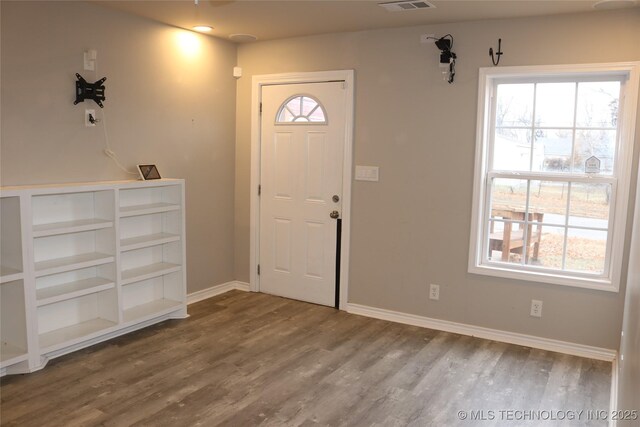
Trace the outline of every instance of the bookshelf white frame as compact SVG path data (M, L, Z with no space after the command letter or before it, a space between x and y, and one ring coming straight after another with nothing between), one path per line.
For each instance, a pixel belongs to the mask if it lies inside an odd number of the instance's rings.
M186 273L184 180L163 179L155 181L126 181L34 186L4 187L0 189L0 217L2 249L0 260L0 302L2 310L0 358L0 375L31 372L43 368L49 359L167 319L187 317L186 304Z

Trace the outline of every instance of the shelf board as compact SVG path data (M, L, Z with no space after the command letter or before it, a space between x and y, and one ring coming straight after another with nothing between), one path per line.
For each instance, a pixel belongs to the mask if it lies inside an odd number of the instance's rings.
M136 282L153 278L181 270L181 266L176 264L162 262L128 270L124 270L121 275L122 279L122 285L127 285Z
M166 233L159 233L155 234L123 239L120 242L120 247L121 251L127 251L174 242L180 240L180 236L178 235Z
M33 237L42 237L55 235L72 233L109 228L113 226L113 221L95 218L93 219L87 219L71 221L51 223L35 225L33 227Z
M151 204L120 207L120 217L125 217L159 213L178 210L181 208L179 204L170 203L166 203L155 203Z
M4 368L11 365L27 360L28 356L26 349L19 347L9 343L2 343L0 349L0 368Z
M42 353L47 353L73 344L77 341L83 341L90 335L112 327L117 325L115 322L99 318L95 318L90 320L66 327L58 329L39 335L39 342Z
M0 264L0 283L4 283L23 279L23 274L20 270L9 267Z
M159 299L151 302L132 307L123 311L123 322L138 321L145 317L152 318L158 316L163 315L180 308L183 304L175 300L163 299Z
M71 282L36 290L37 306L42 306L103 291L114 288L115 284L114 281L98 277Z
M91 267L108 263L113 262L115 258L111 255L96 252L67 257L48 260L35 263L35 273L36 277Z

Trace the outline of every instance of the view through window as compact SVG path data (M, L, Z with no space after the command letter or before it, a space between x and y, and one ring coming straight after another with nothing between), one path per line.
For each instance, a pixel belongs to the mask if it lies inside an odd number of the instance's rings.
M605 72L584 74L524 75L491 78L487 84L488 103L485 122L484 153L481 200L477 200L479 219L476 239L476 266L487 266L519 272L525 276L529 272L576 278L610 280L614 250L621 247L621 242L615 242L614 228L626 226L615 222L616 210L626 205L627 191L620 193L621 178L626 184L630 174L628 164L621 155L621 149L630 156L633 138L622 138L622 100L625 93L626 75Z

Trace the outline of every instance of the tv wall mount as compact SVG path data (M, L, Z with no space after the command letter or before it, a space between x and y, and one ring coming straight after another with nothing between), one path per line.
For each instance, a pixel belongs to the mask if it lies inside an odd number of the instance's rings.
M80 74L76 73L77 80L76 83L76 98L73 105L75 105L87 99L93 100L100 108L104 108L102 101L105 101L105 87L103 83L106 81L106 76L94 83L88 83Z

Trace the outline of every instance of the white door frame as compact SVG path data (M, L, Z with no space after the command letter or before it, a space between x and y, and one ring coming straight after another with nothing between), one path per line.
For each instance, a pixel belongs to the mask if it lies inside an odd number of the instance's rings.
M338 70L334 71L257 75L252 77L251 128L250 228L250 291L260 292L260 284L257 269L259 262L259 251L260 219L258 187L260 181L261 139L261 125L260 104L262 100L262 86L278 84L313 83L333 81L345 81L347 96L346 104L344 158L343 160L342 201L341 217L342 221L341 240L340 273L340 297L339 308L344 311L347 306L349 271L351 198L353 130L354 122L354 70Z

